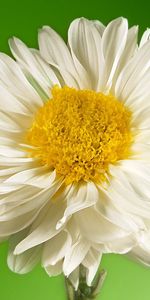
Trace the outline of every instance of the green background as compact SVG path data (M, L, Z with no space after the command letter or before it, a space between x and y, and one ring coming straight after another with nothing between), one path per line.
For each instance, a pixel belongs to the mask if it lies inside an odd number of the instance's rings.
M140 35L149 26L150 8L150 2L145 0L133 2L133 0L119 1L113 0L108 2L107 0L103 1L95 0L88 1L82 0L55 0L51 1L45 0L29 1L31 0L21 1L4 1L0 0L0 51L10 53L7 41L9 37L16 36L22 39L29 47L37 47L37 29L44 25L50 25L66 39L68 25L74 18L82 16L92 19L98 19L105 23L116 17L121 16L128 17L130 26L140 24ZM0 300L15 300L19 299L24 300L65 300L65 292L63 279L62 275L56 278L49 278L41 267L37 266L32 272L26 275L18 275L11 272L8 268L6 263L7 249L7 244L3 244L0 248ZM117 255L108 255L103 257L102 262L102 266L108 270L108 275L101 293L98 299L105 300L150 300L150 270L129 260L125 257Z

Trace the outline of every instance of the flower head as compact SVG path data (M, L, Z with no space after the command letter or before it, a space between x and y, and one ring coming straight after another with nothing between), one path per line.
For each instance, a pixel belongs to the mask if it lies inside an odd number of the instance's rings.
M8 257L8 265L14 272L24 273L30 271L39 260L49 275L55 275L62 272L70 278L77 289L79 278L79 266L83 265L87 271L87 284L91 284L103 253L130 253L146 264L150 262L150 246L149 242L150 226L150 147L149 143L150 133L150 123L149 119L150 109L149 99L150 95L149 87L150 71L150 52L149 29L145 32L138 46L137 41L138 27L133 27L129 29L127 19L119 18L109 23L106 27L98 21L92 21L82 18L73 21L69 27L68 36L68 46L54 30L47 26L43 27L39 33L39 51L27 48L25 44L16 38L10 39L10 47L16 61L4 54L0 53L0 164L0 239L10 238L10 249Z
M45 165L51 170L56 170L57 175L63 176L66 184L77 183L80 181L93 181L99 183L106 178L109 164L113 163L122 158L128 158L131 141L130 122L131 114L124 105L112 96L99 93L89 90L77 90L65 86L61 88L55 86L52 90L52 99L46 102L44 106L40 108L31 127L28 131L27 138L27 143L33 146L29 149L31 157L37 157L41 162L41 164Z

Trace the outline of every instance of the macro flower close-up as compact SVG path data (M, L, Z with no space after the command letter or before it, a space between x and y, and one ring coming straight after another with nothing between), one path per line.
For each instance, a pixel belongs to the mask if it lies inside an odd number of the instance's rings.
M37 263L41 264L50 277L63 273L76 292L79 288L81 276L85 279L87 286L92 286L103 254L110 253L127 254L131 257L146 265L150 266L150 100L150 29L145 31L139 43L138 40L138 26L129 27L127 19L121 17L111 21L106 27L98 20L90 20L83 18L75 19L69 26L67 44L51 27L45 26L39 30L38 40L39 44L39 50L29 48L20 40L14 37L9 40L10 48L14 59L4 53L0 53L0 241L9 240L8 265L12 271L23 274L32 270ZM68 299L86 299L77 297Z

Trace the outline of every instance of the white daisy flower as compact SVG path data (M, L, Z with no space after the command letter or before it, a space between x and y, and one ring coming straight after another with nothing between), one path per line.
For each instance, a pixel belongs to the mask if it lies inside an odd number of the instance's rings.
M138 26L128 29L127 19L119 18L109 23L106 27L98 21L91 21L83 18L72 21L68 33L68 46L54 30L45 25L39 32L39 51L27 48L25 44L16 38L10 39L10 47L16 61L4 54L0 53L0 216L0 239L10 239L10 248L8 256L8 264L11 270L18 273L25 273L30 271L39 260L49 275L56 275L62 272L68 277L77 289L79 281L79 266L85 266L87 284L91 285L99 265L103 253L127 253L147 265L150 264L150 119L150 91L149 87L150 75L150 33L149 28L144 34L138 47L137 41Z

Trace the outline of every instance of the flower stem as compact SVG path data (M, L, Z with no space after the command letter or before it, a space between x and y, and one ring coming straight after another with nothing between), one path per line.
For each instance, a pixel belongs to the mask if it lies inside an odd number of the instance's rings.
M106 271L104 270L99 271L95 277L93 281L91 286L88 286L86 282L85 271L86 270L82 267L80 267L79 285L77 290L75 290L72 284L68 278L65 278L66 287L67 295L67 300L85 300L96 299L96 298L99 293L101 289L106 276Z

